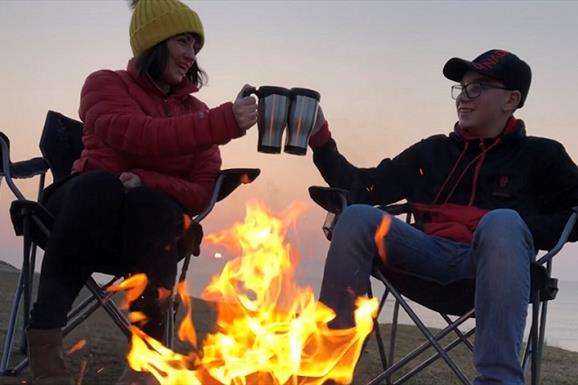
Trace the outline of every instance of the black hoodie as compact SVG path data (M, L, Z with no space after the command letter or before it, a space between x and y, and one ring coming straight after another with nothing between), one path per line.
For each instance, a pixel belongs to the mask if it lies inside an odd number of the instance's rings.
M556 243L571 212L571 208L578 205L578 168L560 143L550 139L526 136L524 122L511 118L502 135L493 139L469 138L457 128L449 135L434 135L413 145L392 159L386 158L373 168L359 168L352 165L339 152L333 139L314 149L314 161L326 182L333 187L339 187L350 191L350 203L365 203L373 205L385 205L405 199L413 209L416 219L416 226L427 233L468 243L479 220L487 211L500 208L508 208L517 211L529 226L537 249L548 250ZM578 225L571 234L570 241L578 240Z

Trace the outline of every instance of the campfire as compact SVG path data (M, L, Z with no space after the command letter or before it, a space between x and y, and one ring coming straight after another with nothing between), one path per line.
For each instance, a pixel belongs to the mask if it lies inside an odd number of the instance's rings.
M361 297L357 299L355 315L356 328L333 330L327 326L334 317L333 311L316 300L312 287L299 287L294 280L294 270L299 258L297 251L285 240L287 229L304 209L304 205L294 204L279 215L273 215L263 205L252 203L247 205L245 221L219 233L206 235L206 243L224 246L235 258L226 263L221 273L215 276L202 294L203 299L217 303L217 316L215 332L207 336L200 347L196 347L197 339L192 320L193 309L184 282L178 286L178 293L186 309L186 315L179 326L178 337L193 346L189 354L175 353L133 325L131 347L127 360L134 370L151 372L161 384L245 385L254 384L279 385L321 385L328 380L346 384L351 382L354 368L361 352L363 341L371 331L378 304L376 300ZM112 290L126 290L127 302L137 298L146 285L146 277L137 274ZM143 314L130 313L131 321L143 321Z

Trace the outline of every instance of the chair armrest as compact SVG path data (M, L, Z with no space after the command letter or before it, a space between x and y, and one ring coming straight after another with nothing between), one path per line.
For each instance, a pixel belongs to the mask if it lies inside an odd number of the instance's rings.
M253 182L260 174L260 169L248 169L240 168L238 169L229 169L223 170L219 172L218 177L222 176L222 182L219 188L215 187L217 195L217 201L220 201L224 199L234 191L238 187L242 184L248 184Z
M25 229L25 219L30 218L32 222L31 225L36 228L30 232L31 238L33 242L43 249L45 248L49 234L54 222L54 217L43 205L35 201L23 200L16 200L11 203L10 210L10 215L16 236L20 236L24 235Z
M377 208L391 215L395 216L403 214L406 214L411 212L409 203L401 203L399 204L392 204L384 206L377 206Z
M247 169L241 168L239 169L229 169L223 170L218 173L211 197L208 205L201 213L194 217L193 221L198 223L208 215L212 210L217 201L220 201L228 196L238 187L242 184L252 183L260 174L260 169Z
M42 158L35 158L25 161L12 163L10 159L10 142L8 137L4 133L0 132L0 159L1 163L0 174L0 181L2 177L4 177L9 187L15 196L20 200L25 200L26 198L14 183L13 178L29 178L38 175L44 175L49 168L47 162Z
M4 133L0 132L0 155L2 167L0 170L0 176L6 177L7 179L12 178L28 178L46 173L49 168L48 164L44 158L40 157L33 158L25 161L13 162L10 159L10 142L8 137Z
M0 132L0 162L1 168L0 173L0 177L6 177L10 184L11 181L11 167L12 163L10 159L10 142L8 137L4 133Z
M558 241L554 247L547 253L536 262L538 264L544 264L550 261L562 248L567 241L577 221L578 217L578 206L571 208L572 212L564 228Z
M340 188L316 186L310 186L308 190L309 194L313 201L330 213L337 214L341 213L348 205L348 191Z
M41 175L47 172L49 168L49 166L45 159L41 157L37 157L30 160L16 162L11 164L11 177L18 179L30 178L37 175Z

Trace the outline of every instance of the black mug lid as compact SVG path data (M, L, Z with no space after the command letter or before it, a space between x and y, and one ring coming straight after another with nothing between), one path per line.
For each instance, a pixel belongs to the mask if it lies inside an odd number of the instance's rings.
M290 92L292 96L299 96L297 95L310 97L315 99L320 102L320 93L314 90L305 88L291 88Z
M260 86L256 94L259 98L263 98L273 94L286 96L290 96L290 90L286 88L275 86Z

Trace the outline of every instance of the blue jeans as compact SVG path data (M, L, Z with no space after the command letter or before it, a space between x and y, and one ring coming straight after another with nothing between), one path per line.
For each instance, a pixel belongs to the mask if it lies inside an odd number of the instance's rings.
M384 240L388 264L399 269L432 279L442 284L461 279L475 279L476 337L474 351L474 363L479 374L474 385L523 385L524 379L519 357L525 324L530 291L530 265L535 255L532 236L526 224L514 210L499 209L488 212L480 221L471 244L460 243L427 234L392 216L390 229ZM320 297L321 301L333 309L337 315L331 326L338 329L353 326L352 313L356 297L367 293L372 266L378 253L374 237L385 213L378 209L365 205L352 205L343 212L335 229L326 262Z

